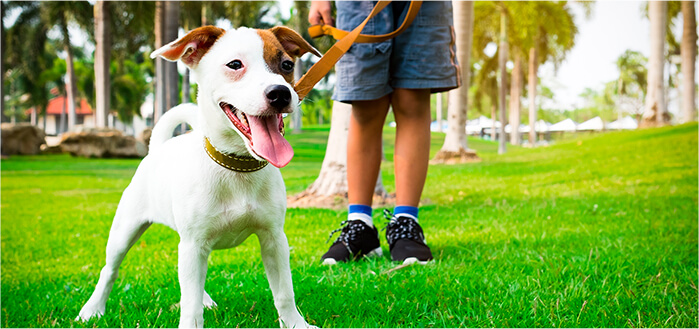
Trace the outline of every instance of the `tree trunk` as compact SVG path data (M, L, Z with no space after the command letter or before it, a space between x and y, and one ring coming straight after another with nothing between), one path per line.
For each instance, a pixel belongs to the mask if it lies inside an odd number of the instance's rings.
M164 113L166 108L166 100L165 60L159 57L155 58L155 97L154 104L153 123L155 124ZM155 48L158 49L165 45L164 37L165 15L165 1L156 1L155 16Z
M76 121L76 98L77 90L75 82L76 80L74 68L74 58L69 36L67 24L66 11L61 18L61 29L63 40L63 47L67 54L66 63L66 83L67 113L67 131L73 131ZM61 130L66 129L62 125Z
M639 127L647 127L662 126L668 124L669 118L666 109L664 93L664 55L666 28L667 12L667 2L661 1L649 1L649 16L651 28L650 35L650 51L648 65L647 91L645 109Z
M341 209L347 207L347 145L348 131L351 112L351 105L334 101L332 110L331 125L325 155L318 178L303 192L295 196L290 197L288 201L288 207L313 207ZM381 172L379 171L374 198L374 205L382 205L389 201L389 196L382 183Z
M499 91L499 103L500 121L501 125L499 129L499 142L498 153L503 155L506 151L506 138L504 129L507 123L506 116L506 96L507 74L506 66L507 60L508 47L506 30L507 20L506 12L502 8L501 17L501 25L499 47L499 68L500 72Z
M459 88L449 91L447 115L448 128L442 148L436 154L430 163L461 163L475 161L480 161L475 151L468 149L465 127L467 120L468 98L470 67L470 56L473 34L473 1L453 1L453 12L454 30L456 41L457 59L459 63L459 73L461 77L462 84Z
M110 58L111 48L109 26L109 1L97 1L94 6L95 26L95 56L94 63L96 100L95 117L95 126L99 128L106 127L107 123L107 117L110 107Z
M165 111L166 111L174 107L180 103L179 96L179 90L178 85L180 78L177 68L177 62L164 62L165 81ZM165 28L163 36L165 44L173 41L178 38L180 7L179 1L166 1L164 9L165 13Z
M537 98L538 70L538 52L536 47L532 47L529 52L529 64L528 81L529 115L529 125L530 129L529 134L529 142L531 146L534 146L536 142L536 133L535 126L537 119L536 96Z
M302 111L298 110L293 112L291 115L290 125L291 123L292 132L295 134L301 133L302 129ZM303 75L304 70L305 71L304 67L303 62L301 58L297 58L295 62L294 78L297 82Z
M442 93L437 93L436 96L436 115L437 131L439 132L443 132L442 123L442 103L443 97Z
M491 116L492 120L491 129L491 141L495 141L497 138L496 124L497 118L497 107L495 103L496 102L492 102L491 109Z
M522 59L518 50L514 50L514 66L512 72L512 80L510 88L510 122L511 126L510 143L514 145L519 145L520 143L519 127L520 123L521 107L521 99L520 99L522 87Z
M681 1L683 21L683 34L681 44L681 58L682 82L681 102L682 112L682 116L681 123L690 122L696 120L697 112L695 81L695 75L697 51L697 32L695 8L695 1Z

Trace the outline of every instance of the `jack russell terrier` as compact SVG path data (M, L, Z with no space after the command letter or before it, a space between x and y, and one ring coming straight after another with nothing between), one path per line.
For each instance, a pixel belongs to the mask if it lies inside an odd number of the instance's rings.
M289 259L289 245L283 229L286 207L286 192L279 168L287 165L293 156L293 150L284 137L282 115L298 109L299 98L293 87L294 59L308 52L320 57L318 52L293 30L283 27L261 30L242 28L227 31L211 26L196 28L183 37L153 52L151 58L159 56L170 61L180 60L193 71L199 84L198 105L182 104L164 114L153 131L148 155L141 162L130 184L125 190L116 211L106 247L106 264L101 271L95 290L80 312L77 320L87 320L104 314L107 298L118 275L118 269L128 250L152 223L163 224L178 232L180 239L178 247L178 274L181 291L179 327L203 327L203 308L217 305L204 290L208 257L212 250L236 247L254 233L258 237L265 270L282 327L309 327L296 308ZM193 128L193 132L172 138L174 128L185 121Z

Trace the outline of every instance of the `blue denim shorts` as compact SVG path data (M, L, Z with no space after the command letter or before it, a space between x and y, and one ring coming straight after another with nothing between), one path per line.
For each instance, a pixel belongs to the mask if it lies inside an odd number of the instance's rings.
M440 92L456 88L461 84L460 70L457 62L451 1L425 1L412 25L405 31L394 39L379 43L355 43L336 65L337 84L332 99L343 102L350 102L358 100L374 100L392 93L394 88L413 89L429 89L433 92ZM368 22L362 34L379 35L389 33L399 27L407 13L409 2L394 1ZM337 13L337 28L349 31L355 28L368 16L375 4L375 1L336 1Z

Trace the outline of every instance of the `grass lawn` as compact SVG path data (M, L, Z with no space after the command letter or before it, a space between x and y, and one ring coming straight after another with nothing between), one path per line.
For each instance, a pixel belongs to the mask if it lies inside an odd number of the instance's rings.
M697 224L698 186L697 123L675 127L585 136L544 148L526 149L509 146L507 155L498 156L496 143L471 139L470 144L484 160L476 164L430 166L420 218L436 260L433 264L399 269L387 257L324 268L318 258L327 250L326 235L344 219L346 212L314 209L288 209L286 231L289 238L297 305L310 323L322 327L697 327L698 239ZM72 321L91 293L104 262L104 249L114 211L138 164L139 160L91 160L60 156L13 157L2 161L1 276L1 327L176 327L178 323L177 234L164 226L152 226L126 257L102 318L85 324ZM219 306L204 313L207 327L278 327L277 316L260 258L258 241L252 238L236 249L214 252L210 258L206 289ZM299 193L314 180L320 170L328 129L308 129L304 134L287 136L296 149L296 158L283 171L289 193ZM390 191L393 184L392 161L383 164L383 180ZM386 132L387 159L392 159L392 131ZM440 148L444 135L434 133L432 154ZM375 210L379 229L386 225ZM384 254L389 255L384 236Z

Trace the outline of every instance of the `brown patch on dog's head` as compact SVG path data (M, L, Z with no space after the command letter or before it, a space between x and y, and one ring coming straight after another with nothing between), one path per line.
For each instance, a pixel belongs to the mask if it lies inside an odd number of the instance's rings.
M321 56L318 52L296 32L288 28L282 26L278 26L268 30L258 30L257 32L263 42L263 55L266 63L271 72L282 75L288 83L293 83L293 64L295 59L308 52L312 53L317 56ZM287 70L289 62L286 61L291 61L291 70Z
M189 67L193 67L197 65L201 59L213 45L226 31L222 29L214 26L204 26L193 30L183 37L155 51L151 54L151 58L155 58L155 56L160 56L170 61L175 61L180 60Z

